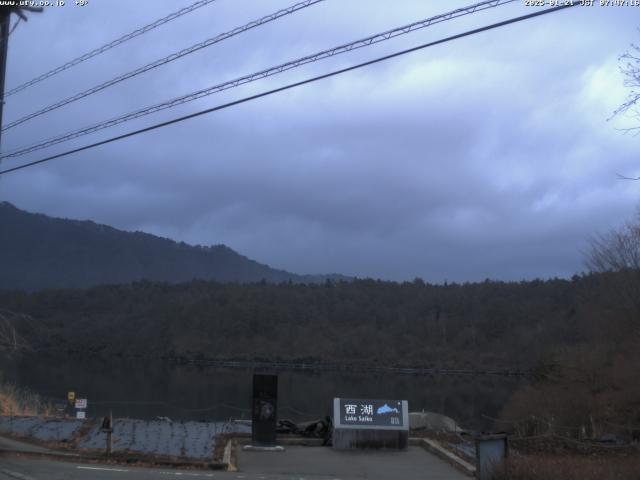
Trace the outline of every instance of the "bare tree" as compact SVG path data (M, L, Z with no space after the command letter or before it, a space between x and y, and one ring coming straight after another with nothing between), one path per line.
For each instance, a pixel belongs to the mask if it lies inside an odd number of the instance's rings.
M18 332L17 327L18 322L26 322L31 320L28 316L14 313L8 310L0 309L0 353L9 356L15 353L26 350L31 350L30 346Z
M624 85L630 89L630 91L624 103L617 108L613 113L612 118L616 116L624 113L636 120L640 120L640 111L637 109L640 104L640 46L632 44L631 49L619 57L620 65L620 71L625 76ZM625 128L624 132L633 132L640 135L640 126Z
M620 70L624 77L624 86L630 89L627 97L623 104L614 111L609 120L619 115L624 114L632 118L640 123L640 111L637 109L640 104L640 47L635 44L631 44L631 49L619 57ZM621 129L625 133L631 132L635 135L640 134L640 125L631 127ZM630 180L639 181L640 177L631 177L617 173L618 177L623 180Z
M620 338L633 334L640 335L640 210L634 220L619 228L592 238L590 248L586 256L586 264L590 271L599 274L602 307L608 319L608 330L611 335L616 335Z
M586 264L590 271L597 272L617 272L629 270L640 270L640 214L638 214L635 222L628 222L622 228L611 231L605 234L601 234L592 238L590 244L590 249L587 255Z

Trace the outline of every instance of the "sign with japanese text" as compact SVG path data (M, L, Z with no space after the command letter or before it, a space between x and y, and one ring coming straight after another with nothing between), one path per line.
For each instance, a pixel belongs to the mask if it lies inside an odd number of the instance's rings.
M78 409L86 409L87 407L87 399L85 398L76 398L75 403L75 408Z
M406 401L398 400L356 399L336 398L334 401L334 421L336 426L343 427L385 429L391 429L404 430L408 428L408 406Z

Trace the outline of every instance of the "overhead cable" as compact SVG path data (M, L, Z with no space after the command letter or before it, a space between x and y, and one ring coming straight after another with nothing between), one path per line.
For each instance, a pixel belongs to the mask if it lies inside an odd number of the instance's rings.
M147 107L95 124L72 131L28 146L20 147L9 152L0 154L0 159L17 157L89 134L144 116L199 99L216 93L271 76L314 62L360 48L365 47L439 23L483 10L515 2L517 0L488 0L438 15L366 37L362 39L328 49L244 76L212 86L157 104Z
M15 87L4 94L5 99L10 96L57 74L61 72L69 69L91 58L101 54L127 41L139 36L195 10L216 1L217 0L198 0L193 4L170 14L151 23L122 36L104 45L82 55L34 78L26 82Z
M103 145L134 136L210 113L254 100L297 87L335 76L417 51L433 46L504 26L562 10L578 5L580 3L573 3L537 11L532 13L471 30L390 54L371 60L283 86L193 113L110 138L21 165L0 171L0 175L5 174L30 167Z
M289 7L248 23L242 26L203 41L138 68L134 70L118 76L100 84L43 108L9 123L2 128L3 132L32 119L57 109L103 90L124 81L168 63L237 35L308 7L325 0L305 0Z

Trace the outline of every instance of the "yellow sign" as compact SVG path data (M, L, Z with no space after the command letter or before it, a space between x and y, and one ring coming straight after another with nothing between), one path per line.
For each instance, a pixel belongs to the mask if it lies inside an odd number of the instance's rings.
M73 391L69 391L67 397L69 402L74 402L75 398L75 392Z

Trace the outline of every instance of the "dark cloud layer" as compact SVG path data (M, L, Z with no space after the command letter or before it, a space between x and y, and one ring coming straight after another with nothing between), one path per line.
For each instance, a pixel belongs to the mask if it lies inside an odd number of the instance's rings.
M589 235L620 223L630 215L638 201L639 185L617 181L615 172L640 175L636 154L640 140L615 130L630 120L605 121L625 96L616 57L638 38L639 8L578 8L443 45L408 56L6 176L0 180L0 197L26 209L69 218L88 218L129 230L143 230L196 244L224 243L259 261L300 273L330 272L395 279L466 280L568 276L583 269L581 252ZM460 2L411 1L387 2L329 0L299 13L237 37L6 132L3 138L7 149L29 143L319 50L464 5ZM221 0L7 100L4 121L10 121L49 103L289 4L281 0L236 2ZM18 27L11 38L7 80L8 88L190 2L136 2L92 0L86 7L51 8ZM70 143L74 145L226 101L531 10L518 2L506 7L453 21L207 98ZM42 152L24 158L39 159Z

